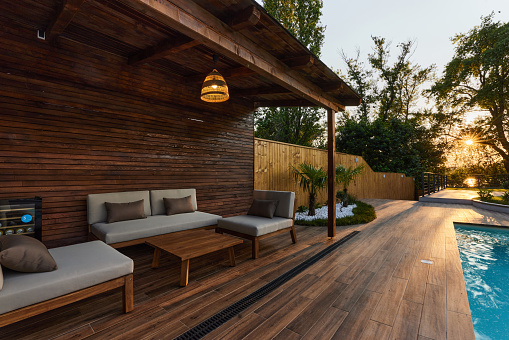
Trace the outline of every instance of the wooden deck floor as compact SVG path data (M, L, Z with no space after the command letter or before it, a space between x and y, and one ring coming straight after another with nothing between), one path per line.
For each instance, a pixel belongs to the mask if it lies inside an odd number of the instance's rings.
M474 339L474 335L464 281L452 222L466 222L509 226L509 215L477 209L470 206L421 203L410 201L366 200L376 207L378 218L367 225L338 228L338 239L354 230L361 230L360 234L207 336L206 339L417 339ZM178 287L180 271L179 262L168 256L161 258L161 268L150 269L152 250L147 246L134 246L121 250L135 260L135 310L128 314L121 314L121 292L100 295L0 329L0 338L8 339L171 339L199 323L315 254L335 241L326 239L326 228L312 227L297 227L298 244L291 244L290 235L280 235L260 242L260 259L250 260L250 242L236 247L237 267L228 267L228 252L200 258L191 263L189 285L184 288ZM433 260L433 265L421 263L421 259Z

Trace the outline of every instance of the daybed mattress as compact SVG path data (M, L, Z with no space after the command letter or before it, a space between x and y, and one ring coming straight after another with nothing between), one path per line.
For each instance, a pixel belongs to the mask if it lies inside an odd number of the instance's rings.
M52 272L34 273L20 273L3 268L4 280L3 288L0 292L0 314L4 313L80 290L101 283L133 273L134 265L132 260L101 241L94 241L51 249L48 250L58 264L58 269Z

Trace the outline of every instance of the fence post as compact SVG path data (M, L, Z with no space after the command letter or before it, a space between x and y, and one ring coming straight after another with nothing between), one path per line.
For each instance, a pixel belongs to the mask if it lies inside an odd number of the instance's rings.
M425 194L425 184L424 182L425 174L423 171L422 176L421 184L422 186L422 195L424 198Z

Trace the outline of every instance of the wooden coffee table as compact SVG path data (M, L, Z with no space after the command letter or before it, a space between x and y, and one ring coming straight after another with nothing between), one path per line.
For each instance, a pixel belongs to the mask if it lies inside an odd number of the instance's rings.
M215 252L227 248L229 252L230 265L235 266L234 246L243 243L241 239L226 235L215 233L216 232L200 229L194 229L156 236L145 242L155 248L152 265L152 268L158 268L162 250L181 258L181 271L180 286L185 286L188 284L189 270L189 263L190 259Z

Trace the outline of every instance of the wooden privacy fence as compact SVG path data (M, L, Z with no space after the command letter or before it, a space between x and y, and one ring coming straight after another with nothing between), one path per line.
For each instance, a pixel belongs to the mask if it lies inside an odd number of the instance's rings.
M255 154L254 161L254 188L260 190L271 190L294 191L296 195L297 206L308 204L308 194L302 191L290 173L290 164L295 166L301 163L306 163L327 169L327 151L320 149L295 145L255 138L254 143L254 150ZM414 178L398 173L392 173L374 172L362 157L341 153L336 153L336 164L348 167L364 164L365 168L360 176L348 186L349 192L359 198L373 198L414 200ZM324 203L327 199L327 190L326 188L318 194L317 202ZM336 190L342 190L341 184Z

